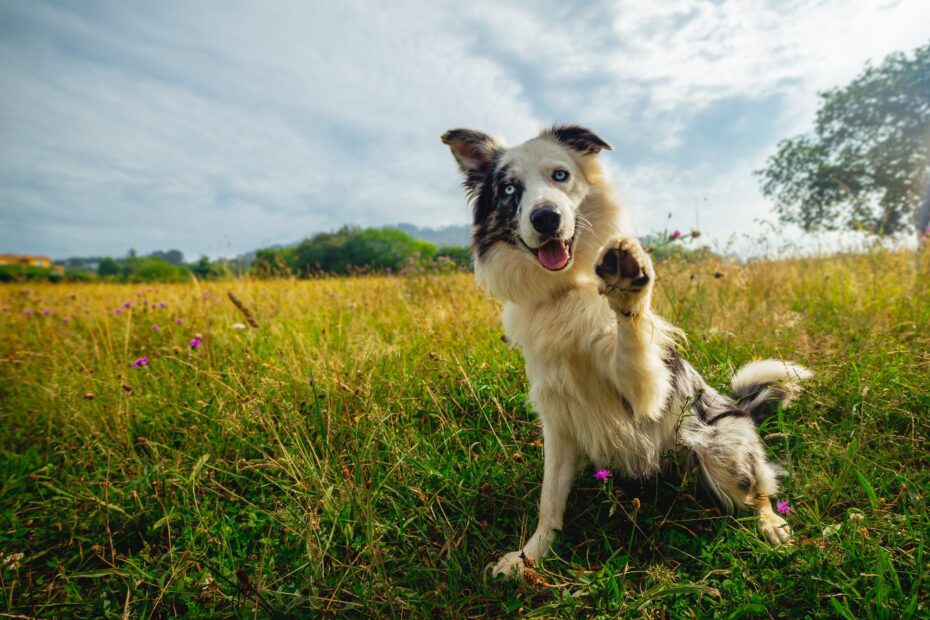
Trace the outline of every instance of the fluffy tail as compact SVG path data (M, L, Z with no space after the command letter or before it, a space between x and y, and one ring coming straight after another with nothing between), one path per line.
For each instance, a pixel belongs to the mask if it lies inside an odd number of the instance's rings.
M778 360L762 360L752 362L739 369L731 381L732 391L731 395L740 408L748 412L757 426L762 424L764 420L777 411L778 406L787 407L801 392L800 382L814 375L811 371L801 366Z

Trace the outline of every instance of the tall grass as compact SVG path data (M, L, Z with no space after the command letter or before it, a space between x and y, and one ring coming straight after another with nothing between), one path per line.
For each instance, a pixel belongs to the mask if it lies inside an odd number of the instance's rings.
M667 262L658 266L660 311L690 334L684 354L721 389L734 369L752 358L774 356L803 362L818 373L802 400L761 429L771 450L790 472L782 498L790 501L797 545L772 550L757 534L751 517L717 512L687 467L681 475L603 485L583 471L569 500L565 529L533 584L494 583L485 568L533 529L543 462L539 424L524 403L526 384L521 355L502 342L498 308L464 275L162 285L8 285L0 288L0 591L4 613L43 617L291 615L494 616L520 613L550 616L714 616L917 617L929 614L926 557L930 381L930 269L917 274L911 254L875 253L748 264ZM241 311L226 295L229 290L251 311L258 328L247 326Z

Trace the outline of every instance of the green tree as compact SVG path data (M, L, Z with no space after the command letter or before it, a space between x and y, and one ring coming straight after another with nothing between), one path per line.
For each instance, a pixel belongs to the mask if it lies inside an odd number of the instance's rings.
M180 266L172 264L161 258L148 257L139 259L135 264L133 270L127 278L131 281L136 281L151 282L155 281L162 282L181 281L187 279L188 275L187 270Z
M260 278L285 277L293 275L294 251L292 248L264 248L256 251L254 259L249 268L250 273Z
M98 275L102 277L113 276L119 275L122 270L120 263L116 260L110 257L105 257L100 259L97 270Z
M813 133L781 141L764 169L756 172L761 178L763 194L776 200L776 209L781 221L799 224L804 230L849 228L875 234L888 234L905 230L912 220L922 234L921 220L930 210L928 191L930 155L930 48L930 43L909 54L893 53L877 67L869 66L847 86L821 93Z
M361 270L366 271L390 269L398 270L412 257L416 255L426 258L436 257L436 248L431 243L414 239L406 233L395 228L375 228L363 229L353 226L345 226L334 232L319 233L301 242L294 250L294 268L299 275L308 275L316 272L343 274Z
M166 251L157 250L149 255L149 257L162 259L171 264L176 265L181 265L184 261L183 253L179 250L174 249Z

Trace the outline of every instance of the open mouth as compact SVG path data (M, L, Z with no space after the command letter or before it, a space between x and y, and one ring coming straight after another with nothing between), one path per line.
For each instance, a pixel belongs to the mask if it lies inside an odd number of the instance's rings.
M567 239L550 239L537 248L528 248L536 257L540 264L546 269L552 271L560 271L570 264L572 256L574 237Z

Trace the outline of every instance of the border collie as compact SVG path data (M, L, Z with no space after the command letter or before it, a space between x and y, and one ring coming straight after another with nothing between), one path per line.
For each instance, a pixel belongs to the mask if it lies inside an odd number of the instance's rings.
M768 459L755 427L780 406L787 406L800 392L799 382L812 374L806 368L773 359L748 363L733 376L731 396L716 392L678 353L674 342L682 333L651 310L651 297L656 277L650 257L631 233L599 163L598 152L612 147L590 130L579 126L557 126L518 146L509 148L483 133L465 129L448 130L443 136L464 176L464 187L474 213L471 242L478 284L504 303L503 320L508 341L523 350L530 387L529 400L543 423L544 470L537 530L521 548L500 558L493 574L522 576L524 567L546 555L556 531L561 529L569 489L583 460L633 477L657 473L668 450L691 450L709 488L727 506L755 510L761 532L774 545L791 541L788 523L773 511L770 499L777 494L780 468Z

